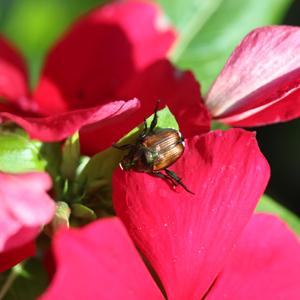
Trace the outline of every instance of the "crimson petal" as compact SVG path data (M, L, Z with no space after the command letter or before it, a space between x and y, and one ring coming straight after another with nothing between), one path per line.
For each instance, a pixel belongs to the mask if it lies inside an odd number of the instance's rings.
M6 271L20 262L26 259L31 256L35 255L36 248L34 242L30 241L30 242L19 247L11 249L5 252L1 252L0 255L0 272Z
M6 39L0 36L0 99L0 111L12 111L16 108L15 106L23 107L27 105L28 91L27 72L24 60L14 47L7 42Z
M72 229L68 230L64 229L55 236L54 241L54 250L57 262L57 271L51 284L47 291L39 298L43 300L50 299L87 299L91 300L96 299L106 300L115 299L133 300L148 299L164 299L158 288L147 270L121 222L117 218L113 218L94 222L86 227L79 230Z
M275 300L284 299L295 300L299 299L300 293L299 279L300 277L300 243L296 236L276 217L264 214L260 214L252 217L239 240L236 247L231 255L224 268L218 277L212 289L206 297L207 300L232 299L230 300L247 299L255 300L262 299L270 299Z
M167 105L175 117L184 136L188 138L194 135L201 134L209 131L210 127L210 115L202 100L199 85L192 73L188 71L184 72L177 69L167 60L160 60L150 66L136 76L131 77L122 88L118 91L119 95L129 99L134 95L140 99L144 108L144 113L146 117L153 113L153 109L158 98L162 105Z
M106 5L96 10L76 23L57 45L51 51L47 59L45 67L42 73L40 82L35 93L35 98L39 105L41 111L46 114L58 113L70 109L84 108L106 102L111 99L115 99L116 90L131 76L159 59L164 58L175 38L175 33L165 24L158 6L149 1L118 1L118 2Z
M25 129L31 137L46 142L59 141L71 135L86 125L92 124L87 130L91 128L100 128L106 126L112 126L116 122L127 118L137 110L139 106L139 101L136 99L126 101L116 101L107 104L85 109L71 111L48 117L34 118L26 118L10 113L0 113L0 122L2 117L2 121L9 120L13 121ZM99 142L107 147L108 147L112 144L98 136ZM112 130L109 135L114 136L114 132Z
M176 84L174 84L173 94L170 95L168 99L167 104L171 111L175 117L179 125L180 130L183 134L185 138L189 138L200 134L208 132L210 129L210 115L203 102L200 93L200 87L191 71L184 72L176 71L180 74L176 75L179 77Z
M231 125L248 126L252 126L286 121L300 116L299 94L300 82L300 28L288 26L270 26L257 29L251 32L234 51L221 73L210 90L206 98L206 103L214 118Z
M100 135L110 145L116 142L129 131L137 126L141 123L153 113L158 99L160 100L160 109L167 105L176 118L182 132L185 137L189 137L194 135L203 133L208 131L210 127L210 117L208 112L201 99L199 86L192 74L189 72L182 72L177 70L166 60L160 60L147 68L142 72L128 80L119 90L117 96L129 99L136 96L141 102L141 109L129 118L119 121L114 124L114 135L112 135L109 127L90 130L83 129L81 133L81 139L82 151L86 154L92 155L104 149L102 142L95 142Z
M169 299L200 299L210 286L221 269L227 256L236 240L252 214L257 202L264 190L269 177L269 167L265 159L259 150L254 134L243 130L233 129L225 132L217 131L204 135L195 137L187 142L185 153L171 168L180 177L184 183L195 195L188 194L180 185L174 192L162 179L153 177L148 174L116 170L113 177L113 199L117 214L123 221L130 235L139 247L159 276L166 290Z

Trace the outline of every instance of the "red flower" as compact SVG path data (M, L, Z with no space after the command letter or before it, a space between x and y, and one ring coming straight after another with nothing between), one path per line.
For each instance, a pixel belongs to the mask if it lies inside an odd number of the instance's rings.
M35 250L33 241L40 232L43 225L47 224L51 219L54 213L55 205L53 200L48 196L47 192L51 186L51 178L45 173L28 173L15 175L4 173L0 173L0 225L1 229L0 234L0 271L7 269L29 256L34 254Z
M3 39L0 43L0 73L4 79L4 84L0 85L0 95L7 101L1 109L11 113L0 113L0 118L12 120L24 128L34 138L44 141L56 141L64 138L84 126L80 133L81 145L84 153L93 154L110 146L153 113L156 101L160 99L161 107L168 105L179 121L184 118L185 124L182 130L186 137L209 130L209 115L201 100L199 86L190 72L178 72L165 58L175 38L175 32L166 25L157 6L150 2L142 1L124 1L104 6L79 20L49 53L37 87L31 96L28 90L25 67L22 59ZM24 111L39 114L34 118L24 118ZM140 101L140 107L137 100L128 101L137 97ZM193 106L193 111L187 108ZM119 99L125 100L115 102Z
M254 126L286 121L299 117L300 113L300 29L299 27L283 26L270 26L257 29L248 34L240 44L234 51L222 71L209 91L205 99L206 104L214 119L224 122L231 125L244 126Z
M196 194L192 196L180 187L174 193L163 181L145 174L116 171L114 177L114 202L118 216L122 219L130 236L146 259L155 273L154 278L158 279L166 294L168 299L204 299L267 299L271 294L273 299L298 299L300 291L298 280L300 273L300 245L291 232L275 218L267 215L259 215L251 218L253 210L267 183L269 175L269 167L258 148L253 134L240 130L230 130L226 132L217 131L188 140L187 150L184 155L174 166L174 171L183 176L184 183ZM86 227L78 230L62 230L54 239L54 250L57 262L57 271L50 287L40 299L165 299L142 261L119 220L115 219L108 219L93 223Z
M141 259L137 251L120 221L115 218L95 222L80 230L66 230L59 232L54 241L54 248L59 269L50 287L40 299L90 299L132 299L141 299L152 300L164 298ZM295 300L299 298L300 289L298 284L300 261L299 251L300 251L299 243L293 234L283 223L276 218L265 214L253 215L219 274L215 274L216 278L209 290L205 293L206 299L230 299L234 300L247 299L284 299ZM193 296L182 297L176 294L177 290L176 286L172 286L175 295L167 299L202 299L201 294ZM197 282L184 281L186 291L193 289L193 284L201 284L200 276ZM190 265L190 270L194 271L196 266ZM103 237L95 239L95 235ZM167 261L162 265L168 265Z
M186 137L209 131L210 116L201 101L199 87L191 72L179 72L167 61L166 57L176 37L175 31L166 25L157 6L150 2L130 0L107 5L91 13L77 22L49 53L37 87L30 97L27 85L26 71L23 60L4 40L0 40L0 71L1 75L0 94L7 102L0 107L4 110L14 114L0 113L0 118L12 120L25 128L32 137L45 141L56 141L64 138L81 128L80 137L83 152L90 155L107 148L151 114L156 100L161 98L161 107L168 105L181 126L181 130ZM286 26L274 26L257 29L248 35L235 50L205 98L206 105L214 119L233 125L252 126L289 120L300 116L300 109L298 93L299 54L299 28ZM25 118L25 112L46 116L49 118ZM136 100L128 101L137 97L141 102L140 108ZM119 99L124 100L119 102L111 102ZM113 123L115 130L110 130ZM106 113L101 113L105 107Z
M188 119L182 129L187 136L209 129L209 116L200 100L199 87L191 73L180 73L164 58L175 37L174 31L163 25L158 6L144 1L125 1L105 6L93 12L75 24L62 40L57 43L48 56L37 88L31 93L28 87L28 81L25 64L19 53L4 39L0 39L0 121L12 120L25 129L31 137L45 142L62 140L76 131L84 127L80 133L81 145L84 152L90 154L108 147L141 122L152 113L157 99L161 99L161 107L168 103L178 119ZM50 199L45 192L50 187L45 175L4 175L3 179L14 178L15 186L3 185L3 193L9 193L14 189L17 194L15 200L9 203L11 211L3 210L3 220L8 222L1 224L3 244L0 261L1 268L6 269L34 252L33 238L40 232L41 226L50 221L53 211L53 202L50 210L45 198ZM12 220L10 213L20 209L21 193L29 196L24 198L30 206ZM41 187L40 194L36 198L34 183L23 186L22 179L26 182L34 178ZM193 112L181 107L188 103L195 103ZM45 201L32 204L39 197ZM24 223L24 216L33 218ZM36 211L45 209L44 213ZM140 97L140 101L134 97ZM114 99L126 99L119 101Z

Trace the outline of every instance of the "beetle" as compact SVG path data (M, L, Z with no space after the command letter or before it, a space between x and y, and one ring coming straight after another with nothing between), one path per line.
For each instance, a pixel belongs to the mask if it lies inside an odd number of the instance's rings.
M170 128L164 128L160 129L156 128L158 119L158 113L157 115L159 101L158 100L154 111L154 115L149 128L148 128L146 120L144 120L144 127L142 131L138 136L134 144L127 144L119 146L114 143L113 147L122 150L128 150L128 153L124 156L119 165L120 165L121 169L126 171L131 170L139 172L145 172L170 182L175 187L179 185L183 187L189 193L194 194L183 183L176 173L168 169L168 167L175 163L183 154L185 146L182 134L177 130Z

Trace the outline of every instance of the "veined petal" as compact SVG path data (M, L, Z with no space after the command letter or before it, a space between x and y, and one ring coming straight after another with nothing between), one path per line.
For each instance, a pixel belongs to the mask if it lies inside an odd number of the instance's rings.
M300 84L300 28L288 26L270 26L257 29L248 34L245 38L232 54L221 73L211 88L205 100L207 106L214 118L232 125L251 126L286 121L300 116L299 94Z
M295 300L299 299L300 291L299 281L300 275L300 243L296 236L289 230L285 224L274 216L263 214L259 214L253 216L244 231L230 257L226 264L206 298L210 300L228 299L235 300L241 299L250 300L267 299L278 300L282 299Z
M39 233L42 226L51 221L55 208L54 201L48 196L47 192L51 186L51 178L45 173L32 173L16 174L0 173L0 256L2 252L8 257L15 257L15 254L10 255L9 251L13 251L18 254L18 248L31 242Z
M109 300L113 299L136 300L144 299L149 300L164 299L161 293L149 273L122 224L117 218L113 218L94 222L84 228L80 229L61 230L54 238L54 251L57 263L57 270L49 289L39 298L42 300L51 299L70 299Z
M217 131L188 140L184 154L171 168L181 178L183 183L196 195L190 195L179 185L174 192L164 180L150 176L149 174L116 170L113 177L113 199L117 214L123 221L127 228L128 232L157 273L167 293L169 299L201 299L221 269L229 252L252 214L257 202L264 190L269 177L269 167L265 159L259 150L254 134L238 129L233 129L225 132Z
M103 6L78 21L52 50L49 55L34 97L39 105L40 110L45 114L57 113L71 109L83 108L104 103L111 99L115 99L116 90L130 77L134 74L157 60L165 57L175 38L175 33L165 22L158 7L152 1L120 1Z
M108 125L112 126L116 122L121 119L121 120L128 117L136 111L139 107L139 101L136 99L126 101L119 101L111 102L107 104L85 109L71 111L47 117L33 118L26 118L8 113L0 113L0 119L9 120L13 121L26 130L31 137L45 142L58 141L62 140L71 135L86 125L90 125L89 129L92 128L101 128ZM98 136L101 144L105 144L106 147L112 146L109 142L99 136ZM114 136L114 132L110 130L110 135ZM95 142L94 140L89 142Z

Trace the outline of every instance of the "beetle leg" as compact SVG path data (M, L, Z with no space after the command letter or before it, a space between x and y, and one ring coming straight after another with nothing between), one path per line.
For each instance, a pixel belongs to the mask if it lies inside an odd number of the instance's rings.
M147 134L146 133L148 128L147 127L147 122L145 118L144 121L144 126L143 133Z
M169 182L170 184L171 182L171 184L174 189L178 184L174 179L169 176L162 173L158 171L153 171L155 172L149 173L152 175L160 178Z
M167 169L164 169L167 175L173 179L176 183L180 185L188 192L192 194L195 194L191 191L182 183L181 178L178 177L175 172L172 171Z
M126 150L131 148L135 145L127 144L126 144L119 146L115 144L113 144L112 147L119 150Z
M152 133L157 124L158 118L158 114L157 114L160 101L159 99L156 104L156 105L153 118L151 123L150 126L149 133Z
M137 140L137 144L138 143L144 139L147 135L148 128L147 126L147 122L145 118L144 121L144 127L142 131L139 135Z

